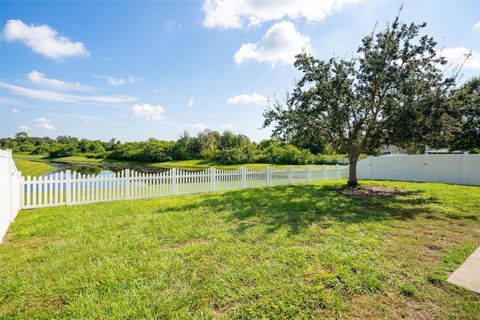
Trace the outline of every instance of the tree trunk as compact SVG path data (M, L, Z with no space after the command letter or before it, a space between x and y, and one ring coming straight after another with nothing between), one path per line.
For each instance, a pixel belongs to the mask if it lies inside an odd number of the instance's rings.
M349 157L349 173L348 186L351 187L356 187L359 185L357 179L357 163L359 156L358 154L350 154Z

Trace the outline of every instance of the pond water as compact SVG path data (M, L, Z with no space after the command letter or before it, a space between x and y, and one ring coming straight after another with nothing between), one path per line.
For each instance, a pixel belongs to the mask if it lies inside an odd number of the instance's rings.
M146 165L135 165L119 164L97 163L72 163L58 162L52 161L48 163L55 168L44 175L49 175L57 172L69 170L78 172L78 173L90 175L98 175L103 176L108 175L119 172L123 170L128 169L138 172L145 173L159 173L167 171L167 169L159 168L154 167Z

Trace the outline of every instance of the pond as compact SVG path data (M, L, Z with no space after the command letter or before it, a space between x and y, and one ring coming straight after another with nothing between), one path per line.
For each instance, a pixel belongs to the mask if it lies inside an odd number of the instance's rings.
M69 170L78 172L78 173L90 175L99 175L103 176L108 175L119 172L123 170L129 169L137 172L146 173L161 173L167 171L167 169L153 167L146 164L145 165L125 164L97 163L71 163L51 161L47 163L55 168L44 175L49 175L57 172Z

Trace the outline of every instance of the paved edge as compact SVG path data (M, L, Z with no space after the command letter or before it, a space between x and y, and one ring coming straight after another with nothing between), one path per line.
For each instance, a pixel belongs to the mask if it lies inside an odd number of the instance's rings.
M480 246L474 253L470 255L460 267L451 274L447 281L452 284L471 290L475 292L480 293Z

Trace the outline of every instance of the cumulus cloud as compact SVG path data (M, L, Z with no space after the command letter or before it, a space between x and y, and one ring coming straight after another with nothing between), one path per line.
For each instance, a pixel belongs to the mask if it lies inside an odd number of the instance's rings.
M269 63L273 67L279 64L292 64L295 60L295 55L296 55L302 52L311 52L311 47L310 38L298 32L292 22L286 21L282 21L273 25L266 33L259 43L249 43L243 44L240 48L234 55L234 59L237 65L249 60L256 60L254 61Z
M48 87L50 87L61 90L70 90L87 91L91 91L94 89L91 87L82 85L78 82L74 83L64 81L56 79L49 78L43 73L34 70L27 75L28 80L29 80L33 83Z
M313 22L318 22L323 20L328 16L340 11L344 7L361 0L292 0L270 1L246 0L205 0L202 9L204 15L203 25L208 28L212 28L216 27L223 28L239 28L245 25L249 26L262 24L263 22L282 19L287 17L291 19L304 18L308 21Z
M52 59L58 59L77 56L77 57L88 56L89 54L84 44L80 42L72 42L69 38L59 35L56 30L45 24L36 26L32 24L28 25L20 20L8 20L3 31L3 38L7 41L21 41L35 52Z
M41 118L34 119L33 121L35 124L35 128L43 129L48 130L55 130L55 127L51 124L51 120L48 119L44 117L39 117Z
M227 99L227 103L230 104L250 104L263 105L267 104L269 100L268 98L263 96L256 93L251 93L253 94L245 94L237 95L231 98Z
M480 30L480 21L476 23L473 27L473 29L475 29Z
M104 104L116 104L130 102L137 100L135 97L123 95L104 96L102 95L87 95L83 96L79 95L69 94L62 92L47 90L34 89L10 84L4 82L0 82L0 87L5 89L16 95L34 99L36 99L56 102L75 103L81 103L90 102Z
M187 102L187 106L189 107L193 107L194 105L194 98L190 98Z
M127 83L131 83L137 81L137 78L133 76L128 76L127 78L111 77L113 76L103 75L95 75L92 77L104 79L108 82L107 83L113 86L118 86L123 85Z
M464 47L458 47L454 48L445 48L440 50L439 54L447 59L451 64L456 65L461 65L464 63L463 67L466 68L476 69L480 68L480 53L468 49ZM468 56L468 58L465 62L465 60Z
M146 120L151 120L156 121L163 120L164 118L165 108L159 105L143 104L135 104L130 111L130 114L136 117L142 118Z
M14 108L10 111L14 114L17 114L21 112L17 109L15 108Z

